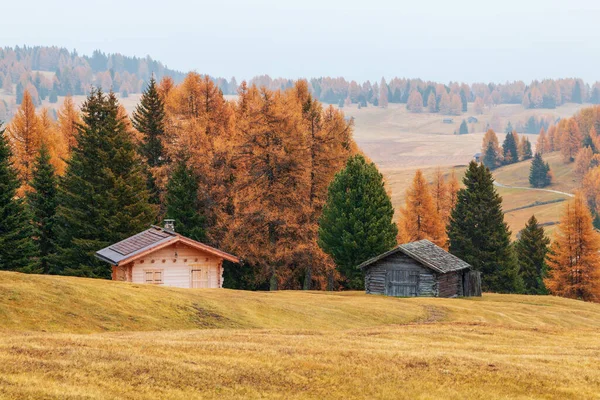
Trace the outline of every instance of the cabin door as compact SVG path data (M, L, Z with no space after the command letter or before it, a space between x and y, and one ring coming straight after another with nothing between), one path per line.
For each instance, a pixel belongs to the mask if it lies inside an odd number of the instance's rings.
M209 269L206 267L203 268L199 267L194 267L191 271L191 288L209 288Z
M418 296L418 287L419 273L418 271L400 270L388 270L386 277L386 295L391 296L403 297Z

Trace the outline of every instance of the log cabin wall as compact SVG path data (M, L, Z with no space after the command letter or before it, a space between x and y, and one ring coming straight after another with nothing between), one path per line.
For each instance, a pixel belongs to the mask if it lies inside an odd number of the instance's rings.
M365 285L366 293L371 294L375 294L390 295L390 283L391 271L406 271L406 274L417 275L417 281L416 296L437 296L437 280L434 272L428 268L423 267L420 263L402 253L398 252L378 261L366 269L365 274Z
M455 297L463 295L463 271L455 271L453 272L449 272L445 274L439 274L438 277L439 297Z

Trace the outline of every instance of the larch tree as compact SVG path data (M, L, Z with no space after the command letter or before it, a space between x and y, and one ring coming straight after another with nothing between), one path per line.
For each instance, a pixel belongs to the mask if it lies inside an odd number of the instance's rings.
M379 88L379 106L383 108L387 108L389 103L388 94L388 86L385 80L382 76L381 82Z
M458 192L460 189L460 184L458 178L457 178L454 170L453 170L447 185L447 195L448 199L447 208L447 214L445 224L447 227L449 220L449 218L458 201Z
M467 169L463 182L465 187L458 192L458 201L451 215L448 231L450 245L449 249L451 253L467 262L482 273L482 287L484 291L505 292L520 292L522 288L522 281L518 273L518 267L516 258L510 242L510 232L507 225L504 221L504 214L502 210L502 200L493 185L493 178L491 172L485 165L476 163L472 161Z
M431 185L431 193L437 214L442 221L444 228L448 220L450 209L450 194L449 187L444 178L444 176L440 167L437 167L435 171L434 176L433 182Z
M13 166L13 159L6 134L4 129L0 129L0 270L13 270L25 272L31 272L35 267L35 248L31 238L32 234L27 213L22 200L15 195L20 185L16 170Z
M41 126L39 118L36 114L35 107L29 92L25 91L23 95L23 100L15 116L6 129L12 149L13 160L21 185L16 195L22 196L30 189L27 183L31 181L33 165L41 144Z
M247 87L244 81L240 88L236 111L237 116L235 161L236 171L233 193L235 214L227 232L226 247L234 251L256 268L258 278L269 281L270 290L276 290L289 279L294 268L293 259L298 250L296 239L303 236L304 223L310 211L306 199L310 196L309 183L310 175L308 165L310 158L306 138L302 133L302 116L295 104L297 97L294 93L271 92L264 88Z
M588 146L585 146L578 151L575 157L575 168L574 168L576 176L580 179L583 179L588 170L592 167L592 161L594 158L594 154L592 148Z
M31 184L32 190L27 195L27 202L31 217L33 228L33 241L36 247L36 265L33 269L38 272L46 274L58 272L55 263L57 235L56 230L57 192L57 179L54 166L52 165L50 153L45 143L42 143L39 153L34 165L33 174L33 178Z
M432 91L429 95L427 101L427 106L428 110L430 113L434 113L437 112L437 106L435 93Z
M308 202L309 212L306 216L307 220L304 225L304 236L297 257L299 263L306 266L303 281L303 289L310 290L316 283L320 287L332 287L334 265L330 257L322 251L317 242L318 234L318 223L327 195L327 189L336 172L343 168L345 163L349 156L357 151L356 147L352 139L352 132L351 123L346 122L343 115L331 106L324 110L319 102L314 99L311 95L306 81L298 81L294 87L298 101L295 106L301 108L302 118L309 158L309 193Z
M560 149L563 156L565 162L573 162L578 151L582 145L583 137L576 121L574 118L570 118L566 124L565 128L562 132L561 141L560 139L561 147Z
M421 113L423 109L423 101L422 96L420 92L416 90L415 90L410 93L407 103L407 109L412 112L415 113Z
M519 142L519 154L520 160L528 160L532 158L533 157L532 148L531 144L529 140L526 136L522 136L522 137Z
M58 130L57 125L50 115L48 108L42 108L39 114L39 118L41 137L40 146L45 145L50 157L50 161L54 168L57 175L61 176L64 172L66 165L65 161L68 157L67 148L62 136Z
M355 267L368 259L391 249L396 245L397 227L393 220L394 211L385 187L383 177L374 164L366 161L362 155L356 155L348 159L345 169L336 174L328 189L328 195L319 224L319 244L325 252L333 258L343 281L344 287L351 289L360 289L364 287L363 274Z
M549 151L549 146L547 136L544 128L542 127L538 136L538 139L536 143L536 153L537 153L543 154Z
M126 127L126 123L120 116L119 107L116 97L112 92L106 96L101 90L93 89L82 107L83 121L77 136L77 144L67 165L67 169L60 186L57 214L58 221L59 247L58 256L63 269L61 273L89 277L110 278L111 274L110 267L96 258L93 254L100 249L146 229L155 218L156 210L150 203L144 174L131 136Z
M562 217L548 256L548 276L544 281L551 293L559 296L598 302L600 298L600 235L594 230L591 214L582 195L578 193L573 201L568 202L565 206Z
M515 252L516 250L519 266L519 273L523 281L525 293L532 294L546 294L546 289L543 281L547 273L546 257L550 240L545 234L543 227L540 225L533 214L528 221L524 229L520 231L519 239L515 242Z
M71 97L67 96L64 100L62 105L58 111L57 116L58 128L62 137L62 139L66 146L67 157L69 157L73 149L77 143L77 137L79 130L78 126L82 123L80 115Z
M433 199L429 191L429 187L421 171L417 170L411 186L406 193L405 205L400 211L400 217L398 225L399 231L398 240L402 243L406 243L424 239L427 239L442 247L446 247L447 238L445 232L445 228L441 216L436 209Z

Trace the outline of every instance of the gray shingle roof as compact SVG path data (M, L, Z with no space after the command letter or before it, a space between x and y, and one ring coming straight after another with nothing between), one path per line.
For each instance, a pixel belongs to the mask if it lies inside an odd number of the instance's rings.
M403 244L389 251L364 262L357 268L364 268L397 252L401 252L433 270L439 273L446 273L459 270L471 268L470 264L449 253L443 249L428 240L421 240L419 241Z

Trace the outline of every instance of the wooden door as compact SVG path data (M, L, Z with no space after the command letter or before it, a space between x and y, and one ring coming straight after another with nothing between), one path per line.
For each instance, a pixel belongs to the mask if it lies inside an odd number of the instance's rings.
M204 267L205 268L195 268L191 270L191 288L209 288L209 272L208 268Z
M386 276L386 295L390 296L405 297L418 296L419 271L401 270L397 269L395 270L388 270Z

